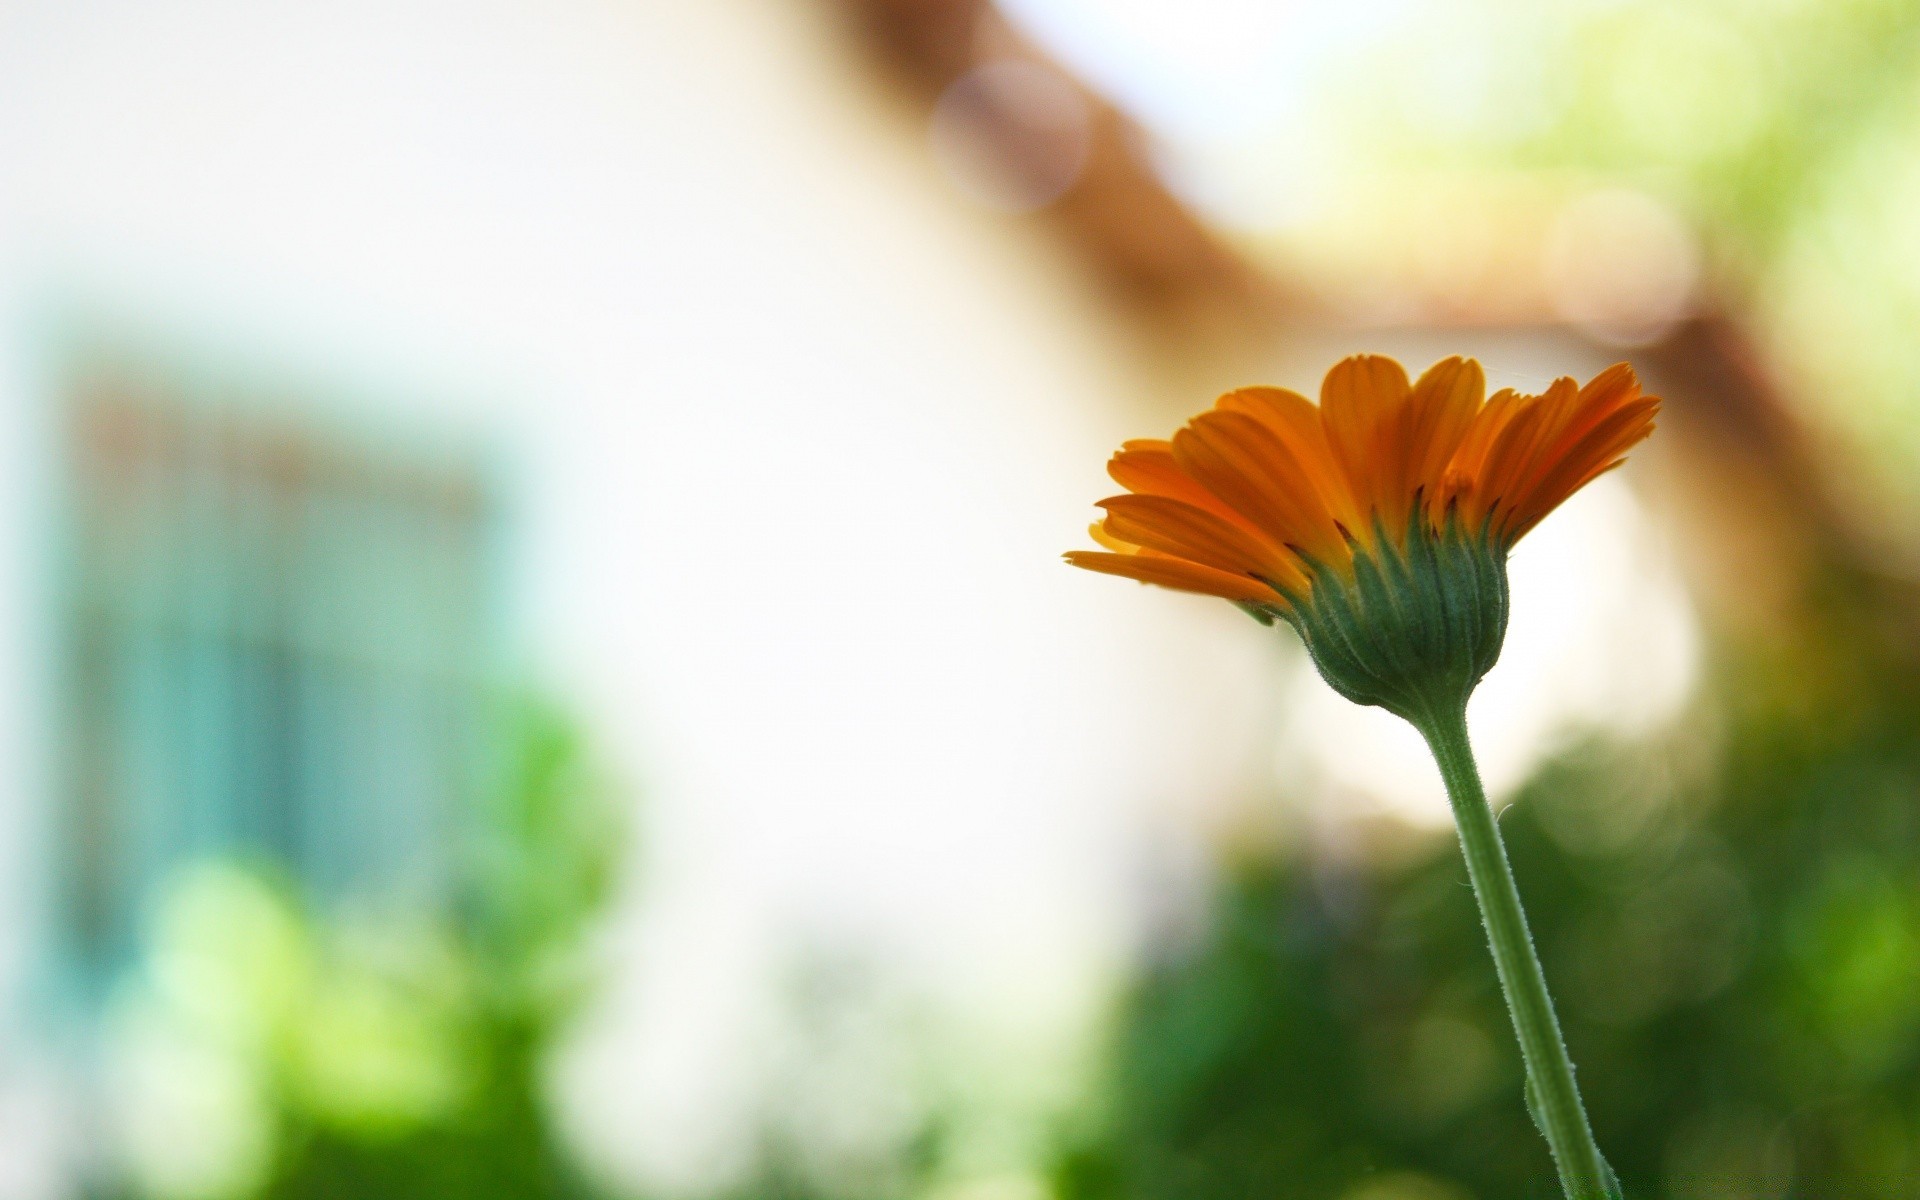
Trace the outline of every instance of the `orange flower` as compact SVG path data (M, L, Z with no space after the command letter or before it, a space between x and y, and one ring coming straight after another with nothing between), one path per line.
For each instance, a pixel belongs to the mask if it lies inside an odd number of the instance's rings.
M1092 533L1107 551L1074 551L1065 556L1074 566L1261 606L1292 606L1304 600L1317 573L1330 570L1351 578L1355 554L1426 532L1437 537L1450 523L1503 553L1581 486L1621 463L1627 450L1651 433L1660 399L1643 393L1631 368L1622 362L1581 387L1563 377L1537 397L1504 390L1485 401L1481 365L1456 356L1437 363L1411 385L1399 362L1368 354L1345 359L1326 374L1318 407L1294 391L1255 386L1229 392L1169 440L1131 440L1110 460L1109 473L1131 493L1100 502L1106 515Z
M1109 463L1109 472L1129 492L1099 502L1106 515L1091 531L1106 550L1067 553L1074 566L1234 601L1266 624L1280 618L1295 627L1328 683L1355 702L1380 705L1417 721L1461 704L1498 657L1508 618L1506 557L1515 543L1576 490L1622 462L1628 449L1650 434L1660 399L1643 394L1630 366L1614 365L1583 387L1564 377L1536 397L1504 390L1483 402L1484 374L1473 359L1444 359L1413 383L1391 358L1359 355L1337 364L1325 377L1319 406L1285 389L1257 387L1231 391L1168 440L1128 441Z
M1226 394L1167 441L1128 441L1108 470L1128 493L1099 502L1106 515L1092 530L1106 551L1075 551L1065 557L1075 566L1231 600L1267 625L1282 619L1294 628L1329 686L1356 703L1381 706L1413 723L1433 750L1454 809L1467 865L1526 1065L1528 1106L1550 1145L1566 1196L1590 1200L1622 1192L1594 1142L1494 818L1473 760L1465 723L1469 697L1500 654L1510 610L1506 562L1514 544L1575 491L1622 462L1627 451L1651 433L1660 400L1643 394L1630 367L1616 364L1582 387L1564 377L1536 397L1505 390L1483 402L1484 373L1472 359L1450 358L1434 365L1414 384L1392 358L1359 355L1337 364L1324 379L1319 406L1283 388L1245 388Z

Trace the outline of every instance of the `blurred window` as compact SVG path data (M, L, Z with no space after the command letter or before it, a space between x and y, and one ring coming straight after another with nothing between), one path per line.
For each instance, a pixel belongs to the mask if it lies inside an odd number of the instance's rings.
M260 393L180 386L117 368L81 374L65 400L66 519L62 531L64 806L63 922L83 976L98 986L129 958L162 881L180 863L214 855L268 863L322 905L363 897L437 904L447 900L461 813L484 771L480 691L489 641L491 501L478 463L403 442L352 436Z

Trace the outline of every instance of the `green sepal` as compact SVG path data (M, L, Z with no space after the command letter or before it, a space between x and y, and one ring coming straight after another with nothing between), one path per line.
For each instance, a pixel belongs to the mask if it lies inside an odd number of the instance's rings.
M1309 590L1280 613L1299 633L1319 671L1335 690L1356 703L1383 707L1407 718L1461 705L1498 658L1508 619L1507 548L1481 531L1463 528L1452 510L1436 529L1418 504L1402 536L1391 536L1376 523L1371 546L1350 539L1352 565L1345 570L1302 556L1311 580Z
M1275 617L1272 610L1255 602L1247 601L1236 601L1236 606L1240 608L1250 616L1264 626L1272 626L1275 622Z

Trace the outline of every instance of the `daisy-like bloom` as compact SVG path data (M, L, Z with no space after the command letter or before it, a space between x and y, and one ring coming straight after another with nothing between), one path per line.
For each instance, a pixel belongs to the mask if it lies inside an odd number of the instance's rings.
M1514 544L1575 491L1622 462L1627 451L1650 433L1660 400L1645 394L1625 363L1608 369L1583 386L1563 377L1538 396L1504 391L1484 400L1484 373L1470 358L1442 360L1414 382L1388 357L1358 356L1339 363L1327 374L1318 406L1290 390L1260 387L1232 391L1167 441L1129 441L1111 461L1110 473L1129 493L1107 499L1093 534L1106 550L1068 553L1075 566L1231 600L1267 624L1283 619L1298 631L1324 678L1348 699L1389 709L1415 724L1432 749L1453 806L1465 859L1526 1065L1528 1101L1570 1200L1617 1200L1623 1193L1593 1139L1496 823L1473 760L1465 719L1466 699L1500 654L1508 617L1507 557Z
M1485 399L1483 371L1473 359L1451 358L1435 364L1414 383L1391 357L1355 356L1338 363L1324 378L1319 406L1285 388L1249 387L1230 392L1168 440L1130 440L1111 460L1108 471L1129 493L1099 502L1106 515L1091 531L1105 551L1071 551L1066 560L1078 567L1232 600L1265 622L1283 619L1298 630L1321 672L1343 696L1412 718L1462 703L1498 656L1507 621L1506 557L1516 542L1576 490L1623 461L1626 451L1650 433L1660 400L1643 393L1630 367L1617 364L1584 385L1563 377L1538 396L1503 390Z

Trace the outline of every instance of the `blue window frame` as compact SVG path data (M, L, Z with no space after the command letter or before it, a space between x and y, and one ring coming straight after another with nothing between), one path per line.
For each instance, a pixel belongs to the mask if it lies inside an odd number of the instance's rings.
M316 904L364 899L447 905L464 827L487 770L485 693L494 643L492 560L498 504L478 456L357 432L258 390L115 367L77 372L64 400L66 491L62 580L62 925L83 979L103 985L136 950L144 919L171 874L192 860L227 856L277 865Z

